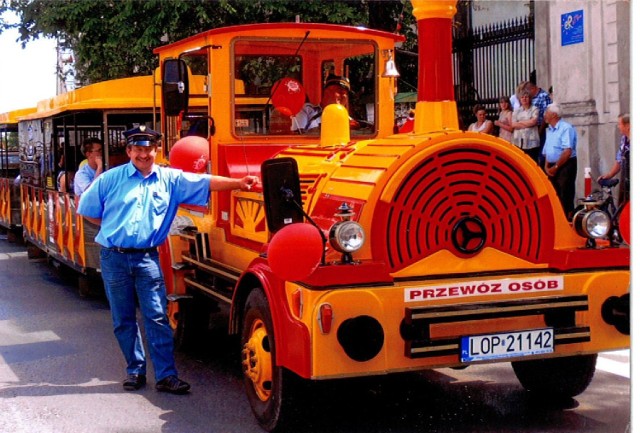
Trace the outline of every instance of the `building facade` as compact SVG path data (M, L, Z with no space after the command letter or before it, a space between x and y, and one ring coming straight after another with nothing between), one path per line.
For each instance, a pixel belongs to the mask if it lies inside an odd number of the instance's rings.
M460 98L462 110L468 111L472 103L480 102L495 110L499 94L511 94L517 82L528 79L534 71L537 84L547 91L552 87L554 101L561 104L565 119L574 125L578 132L578 173L576 199L585 195L584 169L589 168L593 179L608 171L614 163L619 139L617 120L619 114L631 112L631 9L629 0L558 0L512 1L473 0L459 2L458 8L463 11L460 19L472 30L473 45L472 72L460 74L460 83L474 86L475 97ZM486 41L488 35L499 41L511 38L506 49L501 47L488 49L481 46L483 34ZM533 32L518 32L516 41L512 31L505 31L509 25L533 22ZM502 60L504 50L512 57ZM498 73L500 63L504 63L502 71Z
M594 179L608 171L615 161L615 156L620 136L617 127L618 114L630 112L631 104L631 13L630 2L626 0L607 0L589 1L553 0L535 2L536 66L538 84L546 89L553 85L554 100L562 105L565 119L574 125L578 132L578 173L577 198L584 194L583 172L586 167L590 168Z

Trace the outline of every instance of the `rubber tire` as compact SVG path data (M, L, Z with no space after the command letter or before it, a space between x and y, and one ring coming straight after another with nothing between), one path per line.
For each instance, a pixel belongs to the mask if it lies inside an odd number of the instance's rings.
M201 344L208 324L206 310L197 299L192 298L172 302L179 302L179 308L176 318L176 325L174 329L174 349L185 352L195 349L200 342Z
M19 244L23 243L21 237L16 231L10 230L7 233L7 241L10 243Z
M593 378L596 368L597 354L593 354L537 360L521 361L512 362L513 369L518 379L524 388L533 393L546 398L561 398L574 397L586 390Z
M270 355L272 376L270 395L266 401L260 398L255 388L254 383L243 370L243 381L251 408L260 426L266 431L271 432L281 429L293 421L294 378L292 373L282 367L276 365L276 358L273 326L267 298L261 289L253 289L246 301L244 309L240 344L241 352L250 339L253 326L256 321L261 321L265 325L268 341L262 345Z
M27 248L27 257L30 259L41 259L46 257L46 256L45 252L33 244L28 244L26 250Z
M97 298L104 295L104 290L101 279L94 276L80 274L77 279L78 291L80 297L85 298ZM70 273L74 272L70 269L62 266L60 272L63 278L70 278Z

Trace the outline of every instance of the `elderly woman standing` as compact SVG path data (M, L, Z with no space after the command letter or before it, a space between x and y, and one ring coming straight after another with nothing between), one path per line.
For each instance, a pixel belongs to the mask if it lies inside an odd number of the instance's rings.
M520 93L519 98L521 106L515 110L512 116L512 122L513 132L511 142L522 150L534 160L536 164L539 164L540 146L540 139L537 126L538 112L538 108L531 104L531 97L528 91L525 90Z

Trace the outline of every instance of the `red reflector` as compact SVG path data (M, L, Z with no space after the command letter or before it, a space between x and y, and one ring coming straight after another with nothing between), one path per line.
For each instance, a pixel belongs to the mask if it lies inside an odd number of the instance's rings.
M321 331L323 334L327 334L330 332L333 318L333 313L331 305L325 303L320 306L318 319L320 326Z

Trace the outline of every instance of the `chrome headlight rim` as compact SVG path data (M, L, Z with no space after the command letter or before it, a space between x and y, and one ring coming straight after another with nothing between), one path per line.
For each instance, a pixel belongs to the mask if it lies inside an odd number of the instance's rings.
M582 237L592 239L603 239L607 237L611 229L611 217L605 212L597 208L595 209L583 209L576 213L573 219L574 230Z
M334 224L330 229L329 238L331 246L336 250L342 253L350 254L359 250L364 246L365 240L365 233L363 227L358 223L354 221L341 221Z

